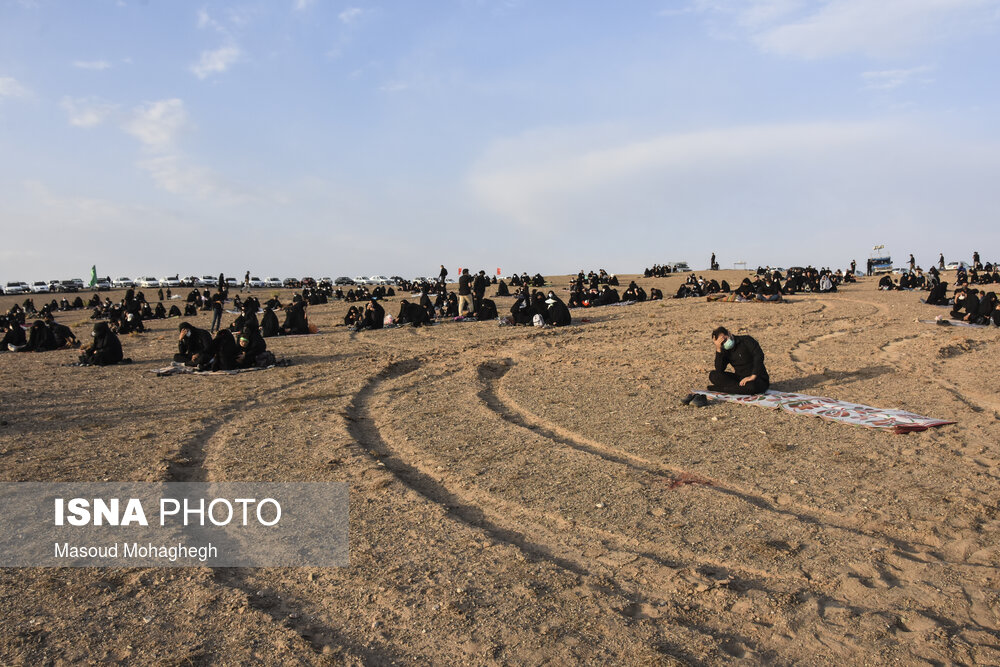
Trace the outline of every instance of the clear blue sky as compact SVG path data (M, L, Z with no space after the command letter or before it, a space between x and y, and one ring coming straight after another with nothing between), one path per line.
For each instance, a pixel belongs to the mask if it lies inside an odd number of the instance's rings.
M635 272L655 262L683 260L702 268L713 250L722 263L846 265L853 257L863 264L873 243L886 243L900 264L911 251L925 267L943 250L947 258L1000 259L1000 103L1000 0L723 0L595 2L456 0L375 3L323 0L189 3L163 0L0 0L0 280L84 277L94 263L102 275L219 273L273 275L431 274L440 265L551 273L603 267L615 272Z

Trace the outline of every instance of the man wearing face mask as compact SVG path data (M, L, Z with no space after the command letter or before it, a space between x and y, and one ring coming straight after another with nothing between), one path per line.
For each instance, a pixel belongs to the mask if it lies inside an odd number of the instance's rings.
M174 355L173 361L191 366L198 366L207 365L212 358L213 338L209 332L195 327L187 322L181 322L179 326L178 353Z
M726 393L747 395L764 393L769 387L769 377L764 364L764 354L758 342L750 336L746 335L733 336L724 326L714 329L711 336L716 348L715 369L709 374L710 384L707 390ZM682 402L702 407L708 402L702 394L691 394ZM731 364L735 372L727 372L726 368Z

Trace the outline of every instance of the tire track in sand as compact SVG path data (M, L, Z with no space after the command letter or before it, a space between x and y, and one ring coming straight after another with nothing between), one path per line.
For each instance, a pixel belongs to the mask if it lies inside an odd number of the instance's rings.
M485 385L481 394L488 407L506 421L563 445L633 469L670 480L698 480L708 491L728 495L767 512L809 525L846 532L853 536L873 540L909 554L920 553L935 547L881 531L865 531L839 514L792 502L787 509L777 506L764 496L713 478L693 474L688 471L646 459L577 434L534 414L513 400L500 386L500 381L513 365L488 363L480 366L480 377Z
M242 596L247 607L267 616L277 625L290 630L300 637L317 659L325 661L324 651L335 645L345 653L341 658L356 656L363 661L387 664L400 661L401 657L390 650L358 644L349 639L339 631L314 619L319 613L312 614L312 603L285 593L282 598L251 580L253 568L211 567L213 582ZM207 462L210 456L225 448L225 442L215 442L224 426L237 426L253 416L249 414L259 405L264 397L273 398L291 389L304 389L323 381L324 377L303 381L297 379L272 387L260 388L253 397L231 402L209 420L207 425L185 441L168 460L166 482L217 482L213 469Z
M372 416L370 404L382 384L415 372L423 366L421 359L415 358L392 363L367 381L354 397L346 413L349 433L368 457L382 465L401 483L428 501L444 508L451 518L500 542L516 548L530 560L541 560L604 589L619 600L618 614L631 618L640 610L668 603L671 598L649 595L648 586L631 590L608 573L592 571L597 564L577 547L564 543L563 536L585 534L592 539L620 542L621 536L601 529L578 526L556 514L526 507L497 498L489 494L457 490L461 480L451 479L439 481L428 467L406 461L399 449L390 445L380 432ZM669 626L673 630L709 638L714 642L722 641L757 648L744 637L737 637L717 628L678 624ZM633 551L628 554L632 559L640 557L672 572L685 565L668 562L657 554ZM669 575L691 583L692 579L708 580L693 568L687 579L682 575ZM780 577L762 571L753 573L752 577L773 580ZM724 571L749 569L725 564L717 568ZM552 529L539 522L539 518L554 525ZM602 570L614 570L613 566L600 565ZM600 544L602 549L615 553L605 544ZM760 587L749 583L747 587Z

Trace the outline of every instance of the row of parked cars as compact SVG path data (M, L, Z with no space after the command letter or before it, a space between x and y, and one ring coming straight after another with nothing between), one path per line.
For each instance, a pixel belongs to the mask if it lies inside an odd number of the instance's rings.
M19 281L11 281L6 283L2 289L2 293L14 295L21 294L34 294L64 292L77 292L85 288L82 279L68 279L70 280L37 281L30 283Z
M196 276L180 277L176 275L158 278L151 276L140 277L133 279L127 276L99 278L92 288L81 279L26 282L16 281L7 282L0 290L0 294L9 295L72 292L94 289L101 291L132 288L149 289L193 287L202 288L215 288L218 284L218 276ZM395 276L374 275L349 277L343 276L335 278L324 277L317 281L311 277L282 279L275 277L264 277L250 276L250 288L294 288L324 286L365 285L395 285L403 281L403 277ZM234 277L226 277L225 281L230 289L240 288L242 281ZM427 278L417 277L414 282L424 282Z

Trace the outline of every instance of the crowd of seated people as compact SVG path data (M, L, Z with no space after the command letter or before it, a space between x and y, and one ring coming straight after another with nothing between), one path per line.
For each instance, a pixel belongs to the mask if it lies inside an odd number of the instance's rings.
M673 298L677 299L682 298L699 297L723 293L727 294L731 292L728 282L724 280L720 282L715 279L706 280L703 276L696 276L693 272L678 288ZM748 278L745 282L749 282Z
M985 266L981 266L978 269L974 267L967 270L961 268L957 271L956 280L956 285L984 285L1000 283L1000 265L987 263Z
M619 280L615 274L609 274L603 268L596 272L590 271L586 273L581 269L575 277L571 279L569 287L571 291L583 292L588 289L597 290L603 285L607 285L613 287L619 287Z
M545 278L539 273L537 273L531 277L525 272L519 275L516 273L509 277L509 285L512 287L544 287L546 283Z
M961 320L972 324L985 325L991 322L1000 327L1000 311L997 307L998 300L996 293L992 291L986 292L970 286L961 286L956 289L953 301L953 307L950 313L952 319Z
M266 343L259 330L250 321L235 336L231 328L222 328L213 336L207 331L184 321L179 324L178 352L173 357L173 361L205 371L226 371L272 365L275 360L273 354L268 351Z
M557 327L569 325L572 320L569 308L551 289L546 294L539 290L530 290L528 286L522 286L521 290L517 293L515 302L510 309L511 320L516 325L553 326ZM609 285L605 285L605 289L610 289Z
M656 277L664 277L672 275L673 271L672 267L669 265L663 265L655 264L651 267L645 268L643 274L645 278Z
M610 285L606 284L599 289L596 287L587 287L578 291L575 285L570 289L570 296L567 304L569 308L604 306L619 303L621 298L617 290Z

